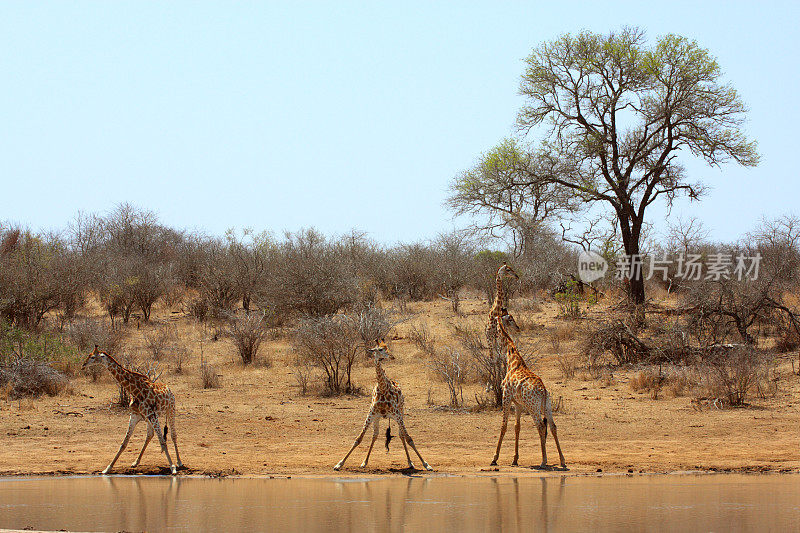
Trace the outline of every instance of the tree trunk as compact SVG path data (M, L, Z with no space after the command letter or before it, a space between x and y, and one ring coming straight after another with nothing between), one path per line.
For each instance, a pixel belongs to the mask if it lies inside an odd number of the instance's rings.
M644 267L640 253L639 240L641 233L641 221L634 219L632 221L630 216L620 214L619 218L624 250L630 261L629 263L628 288L629 297L632 303L638 306L645 302L645 292L643 271Z

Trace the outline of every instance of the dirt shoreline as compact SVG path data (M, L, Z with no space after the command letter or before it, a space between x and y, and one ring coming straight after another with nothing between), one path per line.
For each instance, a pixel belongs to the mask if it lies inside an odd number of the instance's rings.
M765 466L722 469L633 472L623 471L594 472L541 470L521 468L512 470L496 470L489 468L476 471L432 472L421 470L404 470L400 469L383 473L371 471L357 472L346 472L334 474L316 473L281 474L244 474L240 473L184 470L175 476L190 479L273 479L366 480L389 479L400 477L431 478L523 477L592 477L671 476L782 475L800 475L800 469L776 468ZM106 475L96 472L62 471L38 472L0 471L0 482L4 479L35 478L57 478L130 477L173 478L166 467L150 471L132 470Z

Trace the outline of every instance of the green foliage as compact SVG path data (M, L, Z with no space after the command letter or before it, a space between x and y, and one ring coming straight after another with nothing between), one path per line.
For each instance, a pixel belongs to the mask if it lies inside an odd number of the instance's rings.
M559 306L561 316L572 319L579 318L580 316L580 306L581 296L577 282L573 280L569 280L565 284L564 290L560 292L555 293L554 297Z
M27 359L45 362L57 361L67 363L77 362L80 358L80 352L60 335L55 333L26 331L21 328L12 326L0 320L0 365L5 366L18 359Z
M496 265L498 269L504 262L509 262L509 255L505 252L485 249L477 253L475 257L477 262L481 264L489 264Z

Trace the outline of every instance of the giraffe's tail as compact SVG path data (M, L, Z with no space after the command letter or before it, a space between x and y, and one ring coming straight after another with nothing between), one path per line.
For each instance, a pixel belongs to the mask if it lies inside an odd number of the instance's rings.
M163 435L164 439L166 440L168 431L168 426L169 425L165 424Z
M542 425L544 429L544 433L545 439L547 436L548 426L548 422L553 423L552 403L551 398L549 392L546 392L545 403L545 414L542 421Z
M386 432L386 437L385 446L388 454L389 449L389 445L393 437L391 433L391 428L390 423L387 427Z

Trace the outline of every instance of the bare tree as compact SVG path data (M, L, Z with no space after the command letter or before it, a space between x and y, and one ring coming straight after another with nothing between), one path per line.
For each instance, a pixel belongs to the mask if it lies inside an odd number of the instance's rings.
M474 276L475 263L474 259L475 253L473 245L463 232L454 231L440 234L432 244L438 257L436 263L436 277L441 290L446 299L450 301L453 312L459 314L460 297L459 292Z
M287 233L286 239L278 248L274 266L264 285L261 305L274 311L279 315L296 314L320 317L338 312L352 304L357 293L357 280L348 275L348 259L342 254L342 250L313 228L294 233Z
M436 254L427 246L422 243L413 243L399 246L390 251L392 267L391 281L392 287L391 294L399 298L404 298L412 301L429 300L435 298L437 289L436 284Z
M71 316L81 303L86 284L80 266L73 253L69 251L65 242L55 235L36 234L18 229L0 230L0 317L12 324L25 328L38 327L47 313L60 309L64 313Z
M375 339L385 338L395 326L402 321L397 319L393 312L376 307L370 304L366 304L359 309L353 311L352 315L347 316L354 321L356 329L361 340L366 355L369 355L368 350L374 345Z
M231 311L239 293L235 280L235 266L231 256L222 242L218 240L210 240L202 244L201 252L203 259L198 275L198 284L200 296L200 304L213 316L218 318L224 316Z
M227 244L227 251L231 258L231 275L244 310L249 313L251 302L257 294L264 282L267 271L267 253L272 245L266 234L254 236L252 230L245 229L241 238L237 236L233 230L229 230L226 234Z

